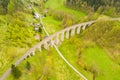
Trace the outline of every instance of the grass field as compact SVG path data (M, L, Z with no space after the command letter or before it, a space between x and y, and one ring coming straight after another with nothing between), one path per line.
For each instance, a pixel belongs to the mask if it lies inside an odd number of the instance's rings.
M104 50L97 46L95 46L91 48L89 46L84 53L84 59L89 66L93 65L97 67L98 71L98 75L96 79L97 80L104 80L102 79L107 80L119 80L120 79L119 75L120 76L119 72L120 74L120 66L111 60L111 59Z
M89 45L85 50L83 50L82 57L83 58L85 62L88 67L96 67L98 71L98 76L97 74L96 80L119 80L120 78L119 79L120 73L119 75L120 71L120 67L117 63L112 60L106 51L95 44L90 45L90 44L85 44L88 45ZM80 42L84 42L83 41L76 37L75 38L73 37L74 39L71 38L70 40L65 40L60 47L60 50L63 54L68 60L69 61L81 72L90 80L92 80L92 75L91 73L84 70L81 70L81 68L77 63L78 57L78 53L79 49L82 49L82 48L77 45L82 43ZM81 44L84 45L84 44L85 43Z
M52 34L62 29L63 28L59 25L61 24L60 21L57 21L50 16L47 17L43 19L43 23L45 27L49 34Z

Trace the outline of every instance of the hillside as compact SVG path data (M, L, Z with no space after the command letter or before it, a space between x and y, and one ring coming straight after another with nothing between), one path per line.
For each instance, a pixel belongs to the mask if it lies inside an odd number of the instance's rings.
M50 47L47 51L42 45L42 49L41 53L37 48L34 56L30 55L18 65L16 66L13 64L18 60L28 51L35 46L35 45L48 38L48 36L45 31L45 29L51 35L62 30L68 29L70 26L86 22L87 21L97 20L97 22L87 26L85 30L81 29L80 34L76 34L68 39L65 38L67 33L65 31L64 38L64 42L60 41L59 45L56 45L61 53L70 64L79 72L83 75L89 80L120 80L120 42L120 37L119 39L120 31L120 21L113 20L115 21L109 20L119 16L119 2L118 0L110 2L107 5L107 0L99 0L99 2L91 0L90 1L86 0L1 0L0 3L0 78L8 68L12 68L10 75L5 80L85 80L81 76L76 73L60 56L54 47ZM42 17L37 19L37 14ZM70 35L73 31L68 31ZM41 23L41 19L42 19L43 24ZM96 4L99 3L99 5Z
M67 6L78 10L81 9L86 10L86 8L88 13L91 12L89 13L94 12L96 12L100 14L103 14L108 15L113 17L118 16L119 16L120 12L120 6L119 8L120 2L119 0L66 0L66 4Z

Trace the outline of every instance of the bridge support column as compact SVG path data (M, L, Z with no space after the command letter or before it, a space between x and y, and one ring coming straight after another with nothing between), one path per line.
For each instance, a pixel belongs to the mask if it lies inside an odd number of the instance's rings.
M59 43L59 36L58 34L55 38L55 44L58 45Z
M64 42L64 32L63 32L60 37L62 42L63 40Z
M74 27L71 31L71 36L74 36L75 34L75 29Z
M80 25L77 29L77 34L80 34L81 27Z
M28 58L31 57L31 53L30 55L29 53Z
M34 56L35 55L35 51L32 51L31 55Z
M89 23L88 26L89 26L93 23Z
M48 46L47 42L44 42L44 47L47 51L48 50Z
M69 29L66 33L66 38L69 39Z
M49 41L49 46L52 47L53 47L54 41L52 40Z
M86 24L84 24L82 28L84 31L86 27Z

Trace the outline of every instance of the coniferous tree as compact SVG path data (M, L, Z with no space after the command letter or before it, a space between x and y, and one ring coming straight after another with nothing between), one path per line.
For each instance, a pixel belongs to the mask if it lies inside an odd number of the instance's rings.
M12 75L15 76L13 77L17 79L18 78L22 75L21 71L17 68L19 67L16 67L16 66L12 64L11 69L12 67Z
M26 66L26 67L29 71L31 68L30 62L27 61Z

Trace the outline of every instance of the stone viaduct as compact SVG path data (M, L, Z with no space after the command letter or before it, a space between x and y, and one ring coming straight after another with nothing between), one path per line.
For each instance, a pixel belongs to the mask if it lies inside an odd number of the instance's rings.
M27 58L32 56L35 55L35 50L38 49L40 51L42 51L42 48L45 48L46 50L50 48L48 47L52 47L54 43L55 44L57 45L60 43L58 42L64 41L64 38L68 38L67 39L71 36L75 35L75 33L79 34L82 28L82 30L85 30L86 27L89 26L95 22L96 21L92 21L88 22L80 24L74 25L65 29L62 30L50 36L43 40L39 43L26 52L18 61L15 61L17 62L13 65L17 66L19 63Z
M68 39L69 39L70 36L74 36L76 34L80 34L81 29L82 30L83 30L87 29L85 28L88 27L94 23L98 21L96 19L95 21L91 21L79 24L74 25L70 27L69 27L57 32L54 34L46 38L34 46L30 49L19 59L13 64L16 66L20 64L20 62L21 62L26 59L30 57L35 55L35 51L37 50L42 51L43 48L47 49L46 50L50 48L48 47L52 47L54 43L55 44L58 45L62 40L63 42L65 38ZM5 80L6 77L10 74L11 70L11 68L9 68L0 78L0 80ZM111 18L113 19L109 19L112 20L120 20L120 18Z

